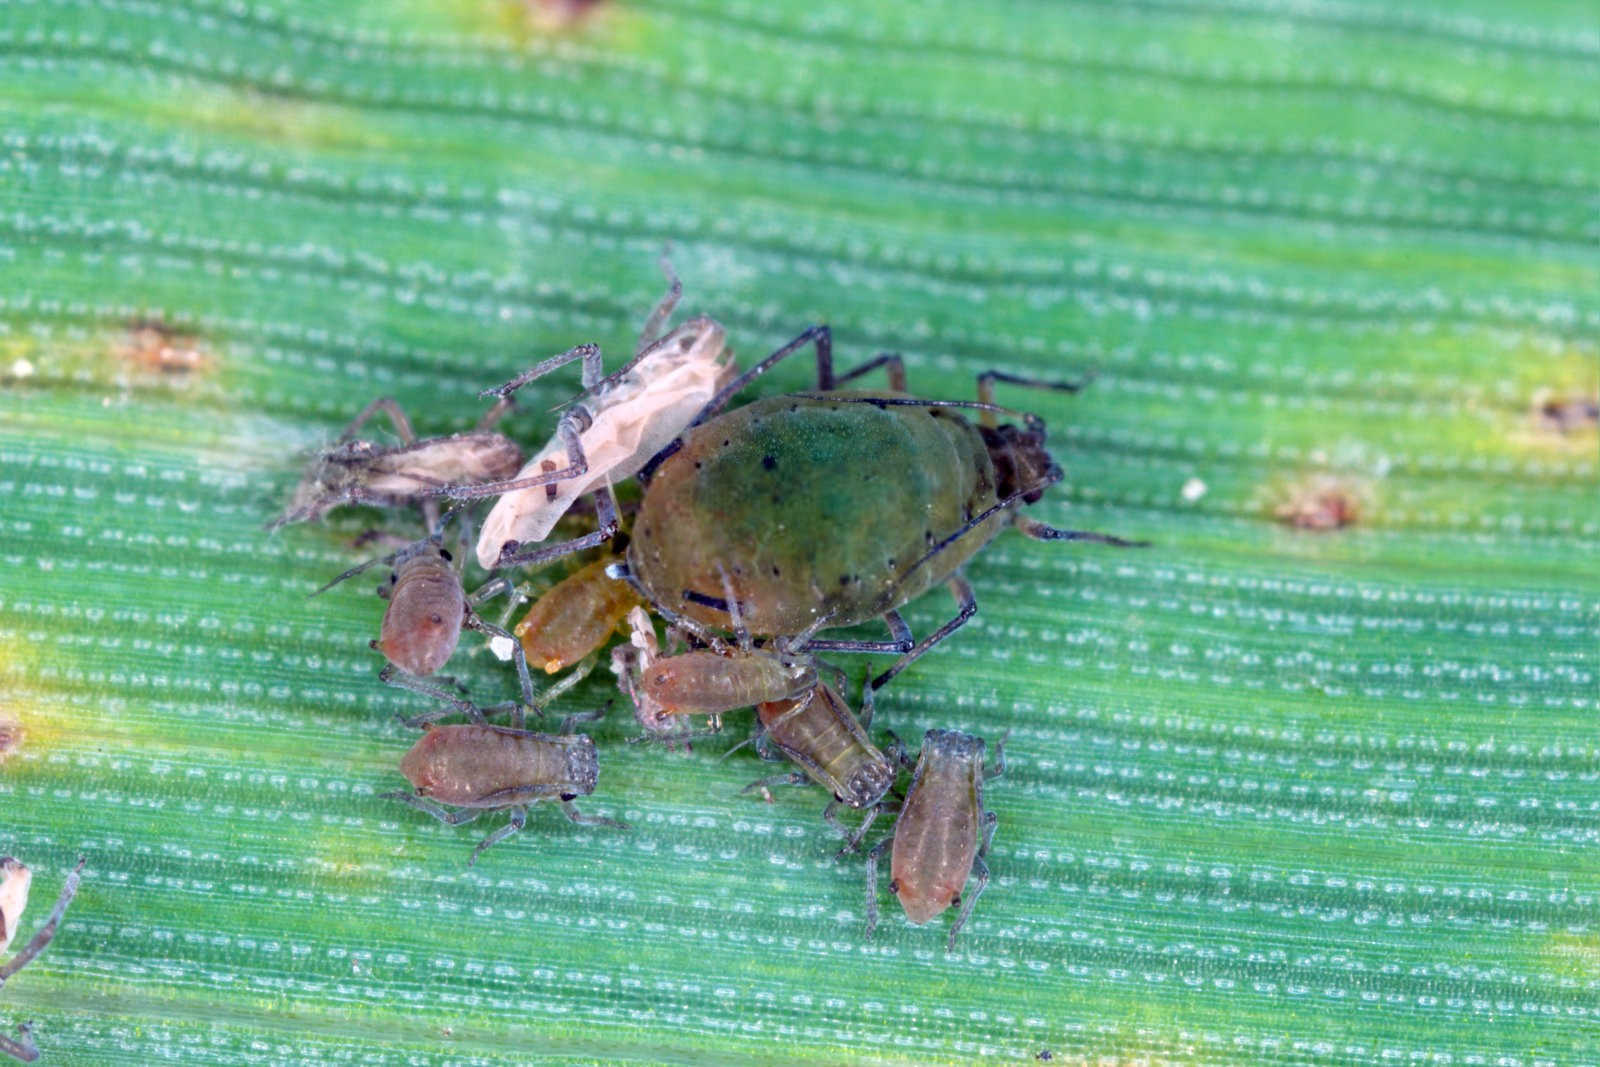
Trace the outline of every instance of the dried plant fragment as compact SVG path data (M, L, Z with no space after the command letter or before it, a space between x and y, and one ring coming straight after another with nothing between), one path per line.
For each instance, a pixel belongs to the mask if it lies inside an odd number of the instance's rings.
M1274 508L1274 516L1285 524L1298 529L1323 531L1343 528L1358 523L1371 510L1366 491L1354 482L1337 476L1319 475L1290 486L1286 498Z
M121 363L138 373L171 377L185 377L209 371L215 366L215 358L196 335L179 330L158 321L142 320L131 323L124 337L116 346L115 353Z

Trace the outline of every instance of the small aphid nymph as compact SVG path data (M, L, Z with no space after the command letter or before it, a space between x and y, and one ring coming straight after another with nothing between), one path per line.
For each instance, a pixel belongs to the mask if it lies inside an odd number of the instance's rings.
M10 857L0 857L0 954L5 951L18 930L22 912L26 905L32 872L24 865ZM0 988L42 952L55 936L67 909L77 890L85 860L81 858L67 877L62 890L46 922L19 952L8 961L0 964ZM38 1059L39 1051L32 1041L29 1027L25 1024L18 1027L18 1036L15 1040L0 1033L0 1051L24 1062L32 1062Z
M582 567L543 593L512 631L520 641L530 667L554 674L599 651L611 635L618 630L630 610L640 605L638 595L627 582L613 579L606 574L606 569L617 557L608 556Z
M961 909L949 933L948 948L953 950L957 933L967 921L990 876L984 860L997 823L996 815L984 809L982 795L984 781L1004 773L1003 736L995 746L995 766L986 772L984 766L985 742L981 738L956 731L935 729L926 732L910 785L892 833L870 851L867 863L867 937L871 936L877 922L877 867L883 851L892 845L890 890L896 894L909 921L920 926L956 904ZM974 870L977 881L970 893L963 892Z
M545 799L559 803L568 820L584 825L627 828L617 820L580 813L571 802L577 797L593 794L599 776L595 746L588 736L568 732L575 722L599 717L599 713L569 716L560 734L546 734L479 723L431 726L402 759L400 771L412 784L416 792L396 791L382 796L405 802L451 826L470 822L485 810L509 810L510 822L488 835L474 850L469 865L474 864L483 851L525 827L528 805Z
M766 746L774 745L801 770L752 782L744 791L763 790L777 784L804 785L808 780L824 786L833 797L823 812L824 819L848 840L841 853L853 851L883 807L882 802L896 779L896 761L873 745L866 731L873 713L869 695L859 722L836 689L821 681L808 692L798 697L758 705L757 749L767 759ZM866 812L866 817L855 831L848 830L835 816L840 804Z

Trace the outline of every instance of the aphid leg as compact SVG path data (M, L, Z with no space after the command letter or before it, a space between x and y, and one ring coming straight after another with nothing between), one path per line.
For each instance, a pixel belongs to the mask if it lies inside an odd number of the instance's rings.
M890 741L881 749L885 754L903 768L915 770L916 759L910 755L903 741L891 731L885 731ZM870 693L870 687L867 688Z
M474 611L469 611L462 621L464 626L510 642L512 657L518 677L521 695L523 704L533 709L538 716L543 717L543 708L536 698L524 650L519 640L509 630L483 619Z
M435 699L452 706L454 710L466 715L475 722L484 722L482 711L467 700L457 697L444 688L433 684L396 667L391 663L385 665L377 677L381 682Z
M802 772L796 771L766 777L752 782L741 790L741 795L750 793L759 790L767 803L772 803L773 799L769 790L771 786L780 785L804 786L808 783L810 779Z
M979 402L995 405L994 384L997 381L1029 387L1069 393L1076 393L1093 381L1098 371L1092 369L1076 381L1053 381L1016 375L992 369L980 373L977 377L977 394ZM980 424L991 427L995 425L992 415L980 415Z
M592 533L552 545L536 547L523 550L517 542L509 541L502 545L496 564L497 569L512 566L538 566L565 555L603 544L614 537L620 525L606 489L602 489L590 494L594 500L599 528Z
M818 385L823 389L836 389L845 383L862 376L881 366L885 367L891 391L904 393L908 392L906 372L901 354L884 352L848 372L834 379L831 385Z
M602 816L584 814L577 810L570 798L563 797L560 802L564 814L572 822L579 825L592 826L604 826L624 830L630 829L629 825L622 821Z
M582 381L586 388L599 381L602 376L601 350L597 344L585 343L576 346L559 355L547 359L519 374L503 385L481 391L480 397L507 397L528 383L576 359L583 360Z
M648 317L641 332L635 352L636 357L644 354L659 338L663 328L680 299L682 294L682 284L671 264L667 253L663 252L658 262L661 269L668 282L668 289Z
M685 433L704 422L720 411L734 396L752 381L769 370L780 361L809 344L814 344L816 350L819 388L828 389L832 387L831 331L827 325L817 325L809 328L730 382L712 397L685 429ZM653 470L654 458L646 469Z
M842 802L835 799L826 806L823 813L824 820L845 838L846 842L833 857L837 861L846 855L855 852L879 814L886 809L884 804L875 804L865 809L863 821L854 831L848 829L837 817L835 813Z
M24 1062L35 1062L41 1054L31 1038L31 1024L23 1023L17 1027L18 1037L17 1041L0 1034L0 1053L4 1053Z
M557 699L576 686L592 672L598 662L598 653L592 653L580 660L565 674L537 695L533 705L542 717L545 709Z
M481 814L483 809L473 808L463 808L452 811L444 807L437 802L405 790L397 790L378 794L378 798L399 800L434 817L446 825L455 826L471 822Z
M76 865L66 878L63 888L45 924L20 951L0 967L0 986L39 955L54 937L68 907L78 888L86 857L80 857Z
M407 416L392 397L382 396L370 401L345 428L338 439L340 442L351 440L362 426L381 410L388 415L396 434L406 446L416 443L416 436Z
M723 607L729 616L731 629L741 650L747 651L751 650L751 641L749 632L743 624L741 610L729 576L725 569L719 561L716 566L724 594Z
M872 680L870 688L874 690L878 689L922 655L971 619L977 610L977 604L971 586L962 575L956 573L945 583L959 603L958 613L899 659L885 671Z
M841 651L880 654L903 654L909 652L916 644L909 626L897 610L892 610L882 615L891 634L890 641L877 641L842 639L795 640L794 644L799 651ZM804 634L812 632L817 628L814 623ZM828 622L825 616L821 621Z
M572 733L575 725L600 721L607 715L611 707L611 701L596 709L568 714L562 721L558 732L563 735Z
M588 462L579 437L591 424L591 416L581 407L573 407L565 411L558 422L556 434L564 442L569 466L560 469L543 471L536 475L475 484L441 485L415 490L420 495L446 497L456 500L469 500L492 496L499 496L512 491L552 484L567 479L580 477L588 471Z
M974 859L971 879L975 879L975 884L970 893L964 892L959 896L960 910L951 928L947 943L947 951L953 952L957 934L969 919L978 899L986 888L990 878L990 873L984 860L979 856Z
M525 828L527 813L525 805L509 808L509 822L487 835L475 848L467 865L474 866L481 854L488 848Z
M866 862L867 896L865 934L865 938L870 939L873 935L879 916L877 894L878 866L882 854L893 842L892 832L869 851Z
M1010 732L1009 727L996 741L994 747L994 760L991 766L986 768L983 775L985 781L992 780L1000 777L1006 772L1006 763L1004 753L1004 746Z
M998 822L998 815L991 811L984 811L981 822L982 828L982 839L976 854L980 857L986 855L989 850Z
M1118 547L1149 547L1151 542L1143 540L1130 540L1102 533L1056 528L1020 513L1013 518L1013 525L1023 534L1033 539L1043 541L1085 541L1110 545Z

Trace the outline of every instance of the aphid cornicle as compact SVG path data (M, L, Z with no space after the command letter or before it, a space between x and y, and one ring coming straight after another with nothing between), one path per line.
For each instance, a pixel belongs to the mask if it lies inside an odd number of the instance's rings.
M827 789L833 798L823 811L823 818L848 840L840 854L854 849L873 823L896 777L896 762L873 745L866 731L873 715L869 697L859 721L833 686L819 682L808 692L795 698L758 704L757 751L772 743L801 770L758 780L745 788L745 793L778 784L800 785L812 780ZM862 824L852 832L835 817L839 804L867 812Z
M41 953L54 937L77 890L85 860L81 858L68 876L54 906L44 925L14 957L0 965L0 988ZM26 905L31 874L28 868L11 857L0 857L0 952L4 952L17 931L22 911ZM25 1062L38 1060L39 1052L32 1040L29 1027L25 1024L18 1027L17 1040L0 1034L0 1051Z
M396 791L381 796L403 801L451 826L469 822L485 811L509 809L510 821L478 843L468 864L474 864L484 850L524 828L529 804L543 800L558 802L567 818L577 824L627 828L617 820L580 813L571 803L576 797L592 795L598 780L598 764L594 744L587 735L569 733L574 722L600 717L600 713L568 716L559 734L546 734L479 723L431 726L402 759L400 770L412 784L416 792Z
M1137 544L1103 534L1057 529L1020 514L1063 475L1046 450L1043 422L1024 414L1024 427L997 424L996 414L1018 414L992 404L992 385L997 379L1072 391L1075 384L1034 382L991 371L979 377L979 401L939 401L908 397L898 356L886 355L835 379L827 327L814 327L722 389L690 428L640 472L648 484L636 517L624 571L663 617L705 636L727 625L735 604L752 634L783 637L884 617L892 634L888 641L809 639L792 650L837 650L897 654L899 659L871 682L875 689L968 620L977 604L960 568L1008 525L1040 540L1085 540L1121 546ZM716 415L742 385L809 341L817 346L819 390L772 397ZM943 582L959 603L958 615L917 643L897 607ZM888 366L892 392L838 392L835 387L876 366ZM976 426L961 415L964 408L980 413Z
M955 904L961 908L949 934L948 947L953 950L957 933L966 922L990 878L985 860L998 818L983 807L983 782L1004 773L1004 736L996 743L994 767L984 770L985 741L978 737L957 731L933 729L927 733L893 831L870 851L867 862L867 908L866 935L870 938L878 920L877 869L881 854L892 845L890 890L896 894L909 921L924 924ZM962 893L974 870L978 881L970 893Z

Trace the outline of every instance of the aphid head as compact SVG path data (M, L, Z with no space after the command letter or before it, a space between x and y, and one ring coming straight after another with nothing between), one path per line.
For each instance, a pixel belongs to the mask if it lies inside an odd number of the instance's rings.
M997 475L997 494L1002 501L1020 493L1025 504L1037 503L1046 488L1062 478L1062 471L1045 448L1045 431L1041 422L1023 429L1011 424L979 428Z
M944 729L930 729L924 734L923 753L948 760L959 759L981 765L987 744L982 738L959 731Z
M581 795L591 795L596 787L598 776L598 764L595 746L592 740L586 736L580 736L568 750L567 765L567 783L573 787L572 792L563 794L562 799L569 800Z

